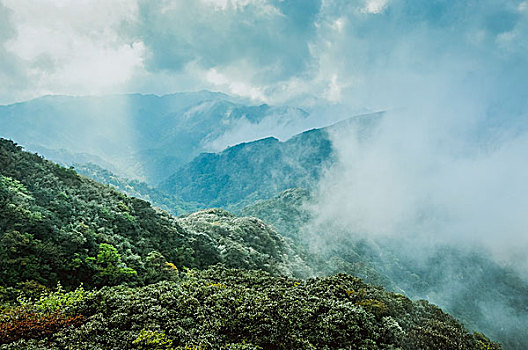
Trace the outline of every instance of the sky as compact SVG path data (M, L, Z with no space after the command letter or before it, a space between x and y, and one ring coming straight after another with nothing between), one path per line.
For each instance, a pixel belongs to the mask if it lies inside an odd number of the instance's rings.
M433 0L429 1L409 0L179 0L172 1L117 0L0 0L0 103L19 101L47 94L81 95L138 92L162 94L207 89L250 98L254 101L276 104L290 103L305 105L325 101L375 109L401 107L401 95L433 79L444 86L465 84L484 93L486 89L507 91L522 87L527 73L528 2L516 0ZM525 93L521 96L499 95L516 108L514 98L527 98Z

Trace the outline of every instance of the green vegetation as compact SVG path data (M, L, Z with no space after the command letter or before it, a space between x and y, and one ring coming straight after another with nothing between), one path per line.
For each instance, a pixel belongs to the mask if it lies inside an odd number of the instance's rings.
M110 244L102 243L99 246L99 250L96 257L87 257L86 261L93 270L97 271L94 277L94 282L98 285L102 286L109 285L117 285L130 278L132 278L137 275L137 271L128 267L122 262L121 257L116 248Z
M412 302L401 295L388 293L348 275L304 280L295 279L290 276L307 277L337 264L303 253L303 247L282 236L258 218L237 217L222 209L210 209L176 218L142 200L129 197L113 189L22 150L11 141L0 140L0 266L0 344L2 349L219 349L325 349L346 348L369 349L500 349L481 334L469 334L461 324L435 307L424 302ZM279 199L297 205L306 194L301 189L284 193ZM336 254L351 272L370 271L357 266L348 257Z
M159 280L159 276L170 276L166 263L173 264L177 269L197 267L201 268L218 263L245 268L260 268L272 272L292 275L297 273L296 269L304 269L287 241L257 219L238 219L221 210L202 211L185 218L178 219L152 207L148 202L130 197L78 174L73 170L58 166L35 155L23 151L11 141L0 140L0 266L0 286L15 287L19 282L34 281L49 287L55 286L59 281L66 287L74 287L82 282L88 287L126 283L141 285Z
M73 166L78 173L89 177L101 183L110 185L119 191L129 196L139 198L149 202L155 206L168 212L173 215L178 215L187 214L197 210L198 208L196 204L186 202L175 196L160 191L143 182L136 180L131 180L118 176L103 168L95 164L90 163L86 164L80 164L74 163Z
M171 282L161 282L144 287L106 287L78 298L62 314L63 319L77 319L57 325L42 322L41 333L17 333L19 338L4 342L0 349L195 349L443 349L500 349L499 345L491 342L480 334L470 334L457 321L434 306L423 301L413 302L399 294L387 293L380 288L367 285L357 278L345 275L303 280L276 277L264 272L227 269L223 267L214 267L202 271L192 270L179 274L178 280ZM0 329L12 328L18 321L5 316L0 320ZM13 313L13 309L5 309L4 314ZM52 325L54 332L46 332ZM26 305L15 308L32 308Z

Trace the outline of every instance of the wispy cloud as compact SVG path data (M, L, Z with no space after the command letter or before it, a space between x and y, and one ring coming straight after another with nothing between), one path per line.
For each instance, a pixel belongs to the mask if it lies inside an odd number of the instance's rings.
M335 73L341 81L350 82L341 91L342 101L351 106L390 109L378 131L368 142L360 143L348 134L334 134L334 141L340 160L321 182L317 208L319 225L336 227L335 232L371 237L388 236L422 240L428 244L440 242L480 246L493 253L500 260L514 262L521 270L528 271L528 260L522 255L528 246L527 232L528 224L522 209L528 207L528 186L522 179L528 177L528 168L523 160L528 150L528 94L523 77L528 76L527 26L528 19L521 1L472 1L458 2L442 1L428 2L395 0L387 3L383 11L373 14L351 5L336 6L336 1L322 8L319 45L327 47L327 51L319 50L324 63L319 68ZM342 32L335 31L334 20L345 17L347 21ZM326 43L328 37L336 39Z

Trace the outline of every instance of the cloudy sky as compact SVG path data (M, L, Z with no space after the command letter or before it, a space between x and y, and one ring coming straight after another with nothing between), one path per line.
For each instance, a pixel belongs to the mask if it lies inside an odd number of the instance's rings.
M46 94L66 94L75 95L138 92L162 94L178 91L209 89L247 97L259 102L283 103L294 101L306 104L314 97L332 102L344 102L374 109L400 106L400 93L419 90L435 81L434 86L465 86L485 95L490 92L519 90L528 72L528 2L516 0L353 0L162 0L158 1L124 0L0 0L0 104L23 100ZM514 109L525 96L503 96Z

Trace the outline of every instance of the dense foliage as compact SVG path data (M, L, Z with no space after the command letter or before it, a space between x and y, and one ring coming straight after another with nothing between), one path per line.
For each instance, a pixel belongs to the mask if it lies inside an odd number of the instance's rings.
M331 144L326 130L317 129L302 133L285 142L281 142L274 138L268 138L231 147L220 153L206 153L202 154L186 165L181 168L172 176L161 184L160 189L168 193L177 194L187 201L193 200L205 206L235 207L250 203L258 199L268 198L280 191L290 187L299 186L309 186L319 177L326 163L331 160L332 152Z
M232 270L216 266L204 271L190 270L179 274L177 280L136 288L122 286L102 289L94 292L75 291L75 297L63 297L65 293L57 292L45 295L33 303L26 301L15 309L23 309L26 313L13 316L13 307L4 311L0 320L0 333L10 329L9 337L2 337L0 349L242 349L411 349L416 350L439 349L459 349L492 350L501 348L482 335L468 333L460 323L434 306L424 301L413 302L401 295L386 292L379 288L370 286L349 275L337 275L332 277L300 280L272 276L264 272ZM57 316L57 304L48 301L61 299L61 313ZM21 325L21 320L38 319Z
M229 213L219 210L201 211L187 218L178 219L152 207L148 202L130 197L78 174L73 170L58 166L34 154L27 153L10 141L0 139L0 266L0 285L14 287L19 283L32 280L51 287L60 281L66 286L74 286L83 281L87 287L121 283L144 284L171 277L173 270L188 267L205 267L211 264L221 263L242 268L260 268L274 273L295 274L296 269L304 270L302 263L284 239L257 219L234 219Z
M185 202L177 196L162 192L144 182L136 180L131 180L118 176L107 170L93 163L82 164L74 163L73 166L78 173L89 177L101 183L110 185L126 195L139 198L149 202L153 205L173 215L181 215L195 211L199 208L193 203Z

